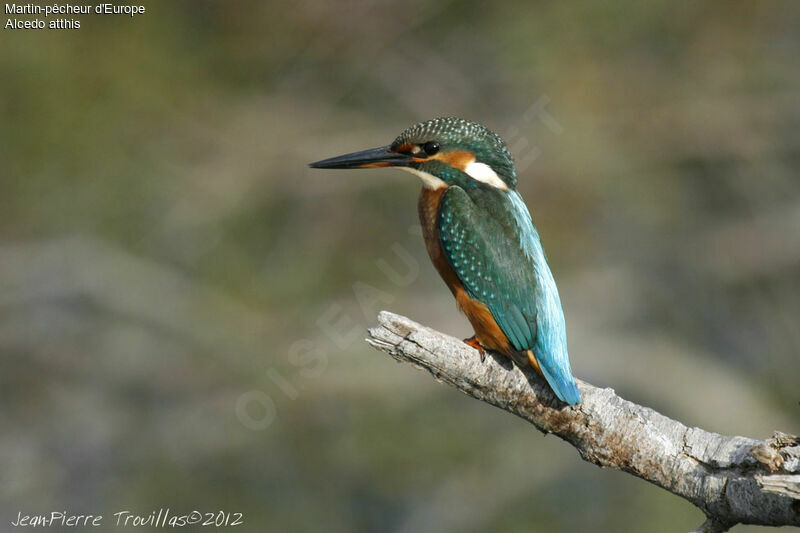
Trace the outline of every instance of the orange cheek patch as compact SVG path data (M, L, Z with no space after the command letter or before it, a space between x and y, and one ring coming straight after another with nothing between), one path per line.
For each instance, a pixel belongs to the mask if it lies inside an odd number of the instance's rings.
M437 160L459 170L464 171L468 165L476 160L475 156L470 151L456 150L438 153L430 157L424 158L413 158L413 161L418 162L423 162Z
M429 157L414 157L410 159L416 163L423 163L427 161L439 161L464 172L469 164L475 161L475 155L471 152L464 150L452 150L448 152L440 152ZM415 145L407 143L397 147L398 152L404 151L409 152Z
M446 163L454 168L464 171L469 164L475 161L475 157L470 151L456 150L446 152L441 152L431 157L431 159L439 160Z

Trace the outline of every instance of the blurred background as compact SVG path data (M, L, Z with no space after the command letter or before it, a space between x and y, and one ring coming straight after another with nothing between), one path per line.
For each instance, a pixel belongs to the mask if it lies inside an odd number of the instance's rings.
M637 478L584 463L570 446L368 348L362 339L383 307L463 339L472 332L428 260L415 216L419 180L398 171L312 172L307 162L388 143L407 126L435 116L457 115L483 123L506 138L519 164L520 188L539 229L564 301L575 375L693 426L763 439L776 430L800 433L800 67L800 4L792 3L557 2L411 2L150 2L138 18L84 15L75 31L0 30L0 264L0 520L59 510L107 515L125 509L145 516L157 509L243 512L241 531L687 531L704 520L693 506Z

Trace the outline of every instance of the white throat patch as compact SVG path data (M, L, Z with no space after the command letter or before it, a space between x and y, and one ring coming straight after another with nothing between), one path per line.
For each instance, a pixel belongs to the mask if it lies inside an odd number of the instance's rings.
M431 174L414 168L408 167L396 167L411 173L419 177L423 182L424 187L435 190L440 188L447 187L447 183Z
M504 190L508 190L508 187L489 165L480 162L472 161L465 167L464 172L474 179L499 189Z

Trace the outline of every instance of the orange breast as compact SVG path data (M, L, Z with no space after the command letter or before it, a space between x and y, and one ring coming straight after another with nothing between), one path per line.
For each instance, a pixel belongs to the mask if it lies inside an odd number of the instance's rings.
M443 252L436 223L439 211L441 199L447 188L434 189L423 188L419 198L418 209L427 251L436 269L455 297L458 306L466 316L474 328L476 338L482 346L487 348L510 356L514 351L508 339L497 324L486 305L481 302L470 297L447 260Z

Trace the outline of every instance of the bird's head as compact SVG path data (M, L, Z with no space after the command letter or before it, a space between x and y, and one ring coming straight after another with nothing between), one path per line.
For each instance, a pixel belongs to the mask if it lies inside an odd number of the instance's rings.
M465 188L488 187L504 190L513 189L516 185L516 173L512 157L501 138L480 124L457 118L449 117L433 119L415 125L402 132L391 145L347 154L309 164L313 168L333 168L338 169L396 167L406 170L420 177L426 187L434 189L455 185Z

